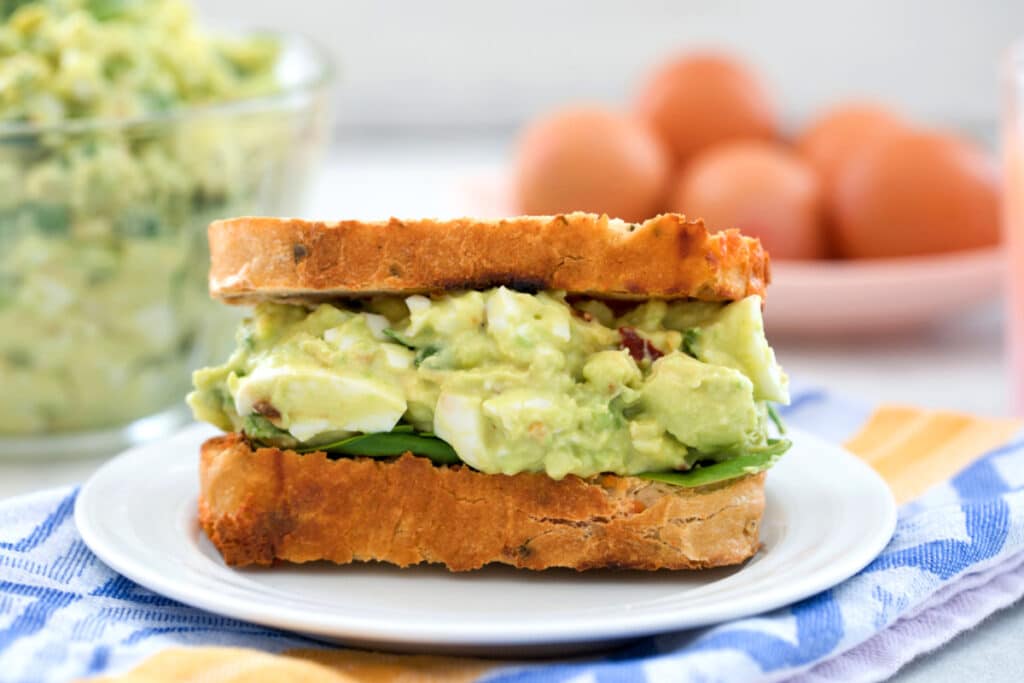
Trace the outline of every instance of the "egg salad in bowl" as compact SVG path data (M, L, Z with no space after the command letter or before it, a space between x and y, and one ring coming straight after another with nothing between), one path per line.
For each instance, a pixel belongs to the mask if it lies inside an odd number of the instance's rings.
M148 418L147 434L168 430L186 418L178 406L187 390L190 369L220 354L230 337L230 324L212 324L205 281L208 260L204 231L210 220L228 213L295 210L326 131L326 94L332 71L318 49L303 41L273 34L223 35L205 30L182 0L52 0L0 4L0 325L5 330L0 343L0 456L65 455L47 439L87 433L105 438L76 441L109 451L132 438L128 426Z

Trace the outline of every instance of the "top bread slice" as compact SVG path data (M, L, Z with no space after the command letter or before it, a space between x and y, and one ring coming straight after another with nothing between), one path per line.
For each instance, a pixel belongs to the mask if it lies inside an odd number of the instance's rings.
M228 303L248 304L263 300L312 301L383 294L404 295L506 286L523 291L560 290L575 294L612 299L692 299L710 301L733 301L755 294L764 296L769 277L769 259L759 241L731 230L710 234L700 220L690 221L680 214L663 214L640 223L629 223L602 215L575 213L544 217L517 217L498 220L456 219L322 222L280 218L246 217L217 221L209 225L211 295Z

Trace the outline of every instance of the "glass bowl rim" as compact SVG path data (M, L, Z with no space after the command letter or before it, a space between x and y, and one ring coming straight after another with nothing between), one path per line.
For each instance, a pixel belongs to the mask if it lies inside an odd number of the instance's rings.
M271 30L254 30L239 34L243 36L267 37L279 40L282 46L282 56L297 50L309 54L313 64L310 75L285 84L280 90L271 93L212 103L180 106L161 112L129 117L70 118L48 123L39 123L20 121L0 122L0 140L11 137L35 137L53 133L72 134L133 128L153 124L176 123L209 116L243 114L268 110L323 88L333 82L335 75L335 67L327 50L313 39L303 33L289 33Z

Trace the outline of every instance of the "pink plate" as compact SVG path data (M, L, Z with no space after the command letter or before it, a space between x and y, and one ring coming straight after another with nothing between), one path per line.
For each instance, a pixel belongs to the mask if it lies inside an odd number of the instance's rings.
M771 334L832 335L906 331L941 321L999 296L1004 270L1004 255L1000 248L935 255L889 259L846 261L773 261L766 313L766 324ZM497 172L466 179L457 189L461 207L467 216L496 217L516 215L508 196L506 179Z
M772 334L831 334L902 331L919 327L953 316L997 296L1001 286L1005 259L1000 248L917 257L855 261L773 261L765 323Z

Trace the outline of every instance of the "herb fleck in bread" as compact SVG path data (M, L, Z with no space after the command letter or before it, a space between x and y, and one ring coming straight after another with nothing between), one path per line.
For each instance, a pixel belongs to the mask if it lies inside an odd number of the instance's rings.
M229 303L249 303L267 299L318 300L385 293L401 295L506 285L519 290L558 290L605 298L638 299L663 298L720 301L737 300L753 294L764 295L769 276L769 259L758 241L731 230L710 234L701 221L689 221L679 214L664 214L635 225L584 212L548 217L522 217L491 221L468 219L370 222L346 221L328 223L290 219L247 217L214 222L208 230L211 253L210 294Z
M407 454L396 459L346 458L332 460L322 453L299 454L274 448L254 449L242 435L230 434L206 441L201 452L199 522L228 564L238 566L325 560L341 563L378 560L403 566L439 562L454 571L472 570L493 562L537 570L551 568L697 569L740 563L759 549L759 524L764 506L764 473L692 490L630 477L606 475L586 480L571 476L555 481L544 474L486 475L461 466L439 468L426 459Z

